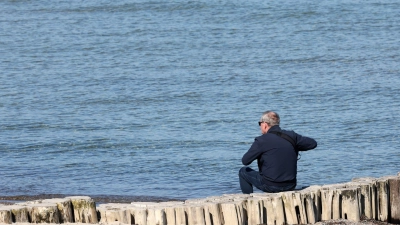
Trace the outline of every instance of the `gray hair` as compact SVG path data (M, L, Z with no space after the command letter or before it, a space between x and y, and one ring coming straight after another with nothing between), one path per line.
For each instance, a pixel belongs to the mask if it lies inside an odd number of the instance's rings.
M269 126L273 126L281 124L280 123L280 119L279 115L275 112L271 111L267 111L265 112L264 112L260 119L260 122L266 122Z

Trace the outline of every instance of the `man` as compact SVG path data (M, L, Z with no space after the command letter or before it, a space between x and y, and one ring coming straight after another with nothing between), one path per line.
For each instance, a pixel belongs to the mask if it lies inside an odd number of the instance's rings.
M254 142L242 158L242 162L245 166L240 169L239 174L239 178L241 190L245 194L253 193L253 186L263 191L272 193L292 190L296 188L297 160L299 151L306 151L317 147L317 143L314 139L300 135L292 131L283 130L279 127L280 119L279 115L275 112L271 111L265 111L261 117L259 124L262 135L255 138ZM256 171L247 166L257 159L259 171Z

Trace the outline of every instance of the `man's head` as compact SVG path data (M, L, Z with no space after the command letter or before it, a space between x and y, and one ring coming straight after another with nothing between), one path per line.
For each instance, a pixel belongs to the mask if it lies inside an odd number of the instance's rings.
M271 111L267 111L265 112L264 112L260 119L259 123L262 134L265 134L272 126L279 125L280 121L280 117L279 116L276 112Z

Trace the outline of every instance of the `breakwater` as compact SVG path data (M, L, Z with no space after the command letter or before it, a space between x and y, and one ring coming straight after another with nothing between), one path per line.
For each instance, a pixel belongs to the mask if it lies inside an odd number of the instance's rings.
M400 171L397 175L375 178L358 178L346 183L317 186L311 186L305 189L278 193L233 194L209 197L201 199L189 199L185 201L155 202L133 202L129 204L111 203L96 205L91 197L79 196L23 202L12 205L0 205L0 223L95 223L109 224L113 223L147 225L246 225L271 224L275 225L282 224L311 224L321 221L335 219L347 219L353 221L359 221L361 216L370 219L393 223L400 224Z

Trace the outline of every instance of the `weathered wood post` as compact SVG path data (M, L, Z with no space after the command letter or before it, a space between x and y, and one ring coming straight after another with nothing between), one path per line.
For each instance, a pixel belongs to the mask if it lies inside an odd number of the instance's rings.
M225 194L218 200L221 204L220 203L221 210L221 214L225 225L226 224L230 224L230 220L234 224L236 223L241 225L243 224L247 224L247 214L246 203L247 205L246 199L250 197L250 195L246 194ZM230 211L229 208L233 208ZM236 219L233 218L236 217Z
M189 199L185 201L185 207L184 212L185 210L185 216L186 224L189 225L205 225L206 223L206 217L204 205L209 200L205 199ZM182 224L183 220L183 216L181 215L180 223Z
M72 204L74 216L74 219L75 223L98 223L98 219L97 214L95 202L90 197L84 196L73 196L69 197L66 197L66 199L70 199Z
M266 216L266 218L264 218L264 223L268 224L268 225L272 224L277 225L282 225L286 224L284 209L283 203L282 196L278 194L270 194L270 195L263 197L263 203L265 212L264 216Z
M29 217L29 211L27 207L23 205L12 205L11 208L11 213L13 218L13 222L18 223L28 223L30 222Z
M130 209L132 218L131 220L133 224L143 225L150 224L160 224L173 225L182 224L187 225L186 205L184 207L184 202L180 201L170 201L168 202L162 202L158 203L154 202L132 202L130 207L127 207Z
M139 225L147 225L147 212L146 208L142 207L129 206L128 208L129 208L132 218L131 219L131 223Z
M31 223L56 223L56 224L60 223L59 216L59 212L56 203L38 203L40 204L35 204L29 205L31 218Z
M389 178L388 182L389 186L389 192L390 210L390 221L388 222L395 224L400 224L400 178L398 175L397 177Z
M98 217L100 223L107 223L107 215L106 211L107 209L106 204L101 204L95 209L98 211L98 215L99 219Z
M333 190L330 190L332 189L322 187L321 190L321 203L322 209L321 216L321 220L328 220L332 219L332 214L333 208L332 210L333 204Z
M159 206L154 206L156 207L148 207L147 210L147 224L160 225L167 225L166 221L166 217L164 208Z
M338 211L340 212L340 218L345 219L346 219L357 222L360 221L359 197L359 194L358 187L347 187L349 188L336 189L336 192L339 197L339 207Z
M377 205L377 219L384 222L388 222L389 202L388 187L388 183L387 179L381 178L377 180L376 181L375 185L376 184Z
M126 208L130 206L130 204L129 204L107 203L109 204L102 204L97 207L98 212L99 210L100 216L100 222L103 223L108 223L119 222L125 224L132 224L131 218L131 213L130 209Z
M348 183L347 187L355 186L359 187L360 195L359 203L360 211L360 215L365 217L369 219L376 219L376 193L375 178L370 178L366 177L368 178L357 178Z
M180 205L177 207L175 207L175 213L176 225L187 225L187 220L188 220L187 216L186 207L184 205Z
M132 218L130 210L124 206L125 207L123 207L118 210L118 215L117 213L118 218L118 222L119 221L124 224L132 224L131 218L132 220Z
M344 188L346 184L336 184L332 185L326 185L322 186L320 190L321 192L321 206L322 204L321 220L339 219L340 218L339 203L339 197L337 193L335 193L335 189L340 188Z
M221 203L221 211L223 216L224 224L228 225L242 225L246 224L247 216L244 211L243 206L243 201L227 201Z
M291 191L289 192L283 192L282 194L282 198L284 205L285 212L286 218L286 222L289 224L307 224L307 220L305 208L303 204L304 201L303 201L301 193L296 191Z
M166 216L167 225L175 225L177 224L177 220L176 207L182 206L185 203L183 202L177 201L174 201L170 202L164 202L159 204L164 206L164 208Z
M238 216L239 222L239 224L241 224L245 225L247 223L248 217L246 207L246 202L245 200L241 200L237 199L233 201L236 202L236 209L238 213L239 217Z
M254 198L248 198L247 201L247 208L248 224L262 224L264 221L264 210L263 201L262 199L257 197L252 197Z
M165 210L166 218L166 224L169 225L176 225L176 221L175 208L174 206L167 206L163 209Z
M13 222L12 219L12 215L9 207L6 207L2 205L0 205L0 224L2 223L7 224L11 224Z
M45 203L49 203L56 204L58 209L59 215L59 219L60 223L70 223L74 222L74 220L72 212L72 204L70 199L54 198L56 199L46 199L41 202Z
M321 197L320 186L312 186L307 188L300 191L303 197L304 205L306 211L307 219L307 223L309 223L313 224L321 220L321 214L322 210L321 201Z
M188 220L188 225L205 225L204 206L203 208L202 204L190 204L186 206L187 215L188 217L187 222Z
M18 203L12 206L11 211L16 223L22 222L41 223L60 223L60 213L57 206L57 203L53 202L43 202L43 200L34 201Z
M208 202L204 204L205 215L205 219L206 225L223 225L223 221L220 209L220 204L217 202Z

